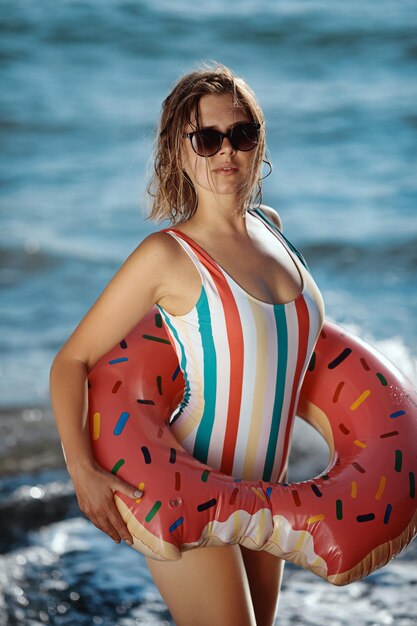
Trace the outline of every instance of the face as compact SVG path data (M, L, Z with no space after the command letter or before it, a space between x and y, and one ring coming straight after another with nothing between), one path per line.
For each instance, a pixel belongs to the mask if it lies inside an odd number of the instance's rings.
M188 138L183 138L183 150L182 154L183 166L195 186L200 200L212 194L235 194L242 186L246 182L256 150L242 151L234 149L227 137L225 137L220 150L215 155L208 157L199 156L194 151ZM212 95L208 94L201 97L199 104L199 129L210 127L225 134L237 124L253 121L243 109L233 106L233 98L231 94ZM195 130L195 119L193 118L194 127L187 125L183 132L189 133Z

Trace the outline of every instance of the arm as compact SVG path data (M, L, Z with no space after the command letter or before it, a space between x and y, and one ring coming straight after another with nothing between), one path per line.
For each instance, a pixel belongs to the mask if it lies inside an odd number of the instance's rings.
M87 374L102 355L124 338L154 304L165 295L170 283L167 268L175 267L174 250L167 235L158 232L147 237L130 255L56 355L50 371L50 393L51 403L62 444L67 467L72 479L81 510L102 530L107 533L116 541L123 539L130 541L131 537L114 504L113 494L116 489L131 497L138 497L135 488L98 466L93 457L88 433L87 418L88 407Z

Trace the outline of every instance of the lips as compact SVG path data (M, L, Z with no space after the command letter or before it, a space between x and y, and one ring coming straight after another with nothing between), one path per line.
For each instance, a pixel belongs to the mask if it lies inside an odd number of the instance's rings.
M230 172L234 172L238 171L239 168L238 167L234 165L229 163L225 163L225 164L219 166L212 171L217 172L223 172L225 173Z

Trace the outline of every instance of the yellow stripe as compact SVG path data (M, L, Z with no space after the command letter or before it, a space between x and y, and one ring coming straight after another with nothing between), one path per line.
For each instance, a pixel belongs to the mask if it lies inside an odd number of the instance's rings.
M260 511L260 515L258 518L257 528L257 532L255 540L255 544L260 545L262 540L264 536L265 516L265 509L261 509Z
M296 551L297 551L301 550L305 541L306 537L306 536L310 536L308 532L307 534L305 531L299 531L299 536L295 545L294 546L293 550Z
M325 519L325 515L323 514L318 514L307 519L307 524L309 524L313 523L317 521L320 521Z
M356 481L351 481L351 496L352 498L356 498L357 496L357 485Z
M256 458L263 422L264 409L267 397L267 357L268 353L267 326L266 314L250 299L248 299L252 312L256 328L256 340L257 344L256 357L256 362L254 368L253 400L250 421L250 425L246 447L244 463L242 475L242 479L253 479L255 471Z
M101 416L99 412L97 412L93 414L93 440L97 440L100 436L100 422Z
M378 489L375 495L375 499L377 500L380 500L384 491L386 484L386 478L385 476L381 476L381 477Z
M353 443L359 447L362 448L366 448L367 446L368 445L364 443L359 440L355 440Z
M353 403L350 407L350 410L355 410L368 398L371 393L371 390L366 390L362 392L362 393Z

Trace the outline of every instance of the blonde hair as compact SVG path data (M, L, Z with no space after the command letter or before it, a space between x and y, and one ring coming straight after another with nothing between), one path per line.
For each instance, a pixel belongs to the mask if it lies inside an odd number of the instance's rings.
M254 93L244 80L234 75L232 71L224 65L217 63L213 65L204 64L194 71L184 76L178 81L169 95L163 101L161 114L154 152L155 157L153 174L147 186L147 191L152 200L151 208L147 218L157 222L168 218L172 224L188 220L195 212L198 201L197 192L190 178L183 169L181 151L184 130L187 123L195 127L190 121L193 113L198 129L198 106L201 97L207 94L232 94L234 107L242 108L253 121L261 124L259 139L252 162L252 167L245 184L238 192L236 212L244 216L248 206L262 200L261 176L262 162L270 164L266 156L265 131L265 118Z

